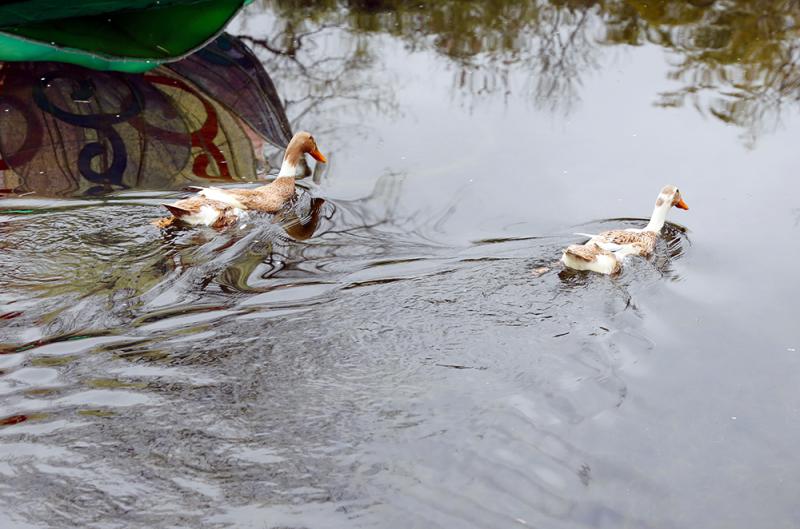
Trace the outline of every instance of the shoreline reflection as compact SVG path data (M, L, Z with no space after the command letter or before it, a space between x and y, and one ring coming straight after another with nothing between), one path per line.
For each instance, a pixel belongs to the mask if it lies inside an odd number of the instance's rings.
M401 41L412 51L429 50L446 59L453 70L453 94L471 106L490 96L509 97L514 90L528 93L539 107L568 112L579 101L583 77L600 69L600 60L610 47L656 45L673 59L666 80L680 86L653 94L654 105L664 107L690 106L725 123L742 128L745 139L750 143L778 126L786 106L796 106L800 78L800 4L792 0L609 0L562 1L558 0L445 0L423 3L412 0L383 0L376 2L321 0L300 3L295 0L261 0L257 8L277 18L268 37L253 40L276 55L296 60L307 36L332 28L346 28L351 46L359 51L355 57L374 62L375 47L380 46L372 36L388 35ZM521 71L527 72L520 88L514 78Z

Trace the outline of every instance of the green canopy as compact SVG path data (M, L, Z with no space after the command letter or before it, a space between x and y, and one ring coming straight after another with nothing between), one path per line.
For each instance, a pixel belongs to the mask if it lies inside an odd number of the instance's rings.
M181 58L203 46L222 31L227 23L241 8L253 0L0 0L0 61L50 61L71 63L98 70L114 70L128 72L144 72L163 63Z

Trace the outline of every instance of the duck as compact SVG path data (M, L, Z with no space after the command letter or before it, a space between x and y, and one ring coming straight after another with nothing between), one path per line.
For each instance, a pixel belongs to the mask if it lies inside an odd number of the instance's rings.
M678 188L668 184L661 189L655 203L654 209L648 224L644 229L625 229L605 231L595 235L580 234L591 238L583 245L571 245L563 251L561 261L566 267L578 270L586 270L604 274L615 274L620 272L623 259L629 255L636 255L646 257L652 254L655 249L657 239L666 221L667 215L673 206L683 210L689 209Z
M154 221L157 227L167 227L177 223L193 226L208 226L214 228L223 228L234 224L249 211L268 213L276 213L295 196L295 178L301 175L303 170L301 160L305 153L322 163L327 163L327 159L320 151L313 136L309 132L299 131L293 137L287 146L279 173L273 182L253 189L224 189L216 187L197 187L196 195L170 204L162 204L173 216Z

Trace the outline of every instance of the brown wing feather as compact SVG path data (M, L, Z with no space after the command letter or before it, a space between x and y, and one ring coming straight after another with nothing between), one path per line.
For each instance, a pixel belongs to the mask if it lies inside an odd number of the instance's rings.
M622 245L634 245L639 249L638 253L645 256L650 254L654 250L656 242L657 236L654 232L633 232L622 230L613 230L602 232L598 237L601 241Z
M641 242L643 233L631 232L620 230L613 230L600 233L599 238L605 242L608 242L622 245L625 244L632 244L637 242Z
M221 203L207 199L201 196L193 196L188 198L179 200L169 205L164 204L164 206L171 211L176 210L180 212L184 215L198 212L203 205L208 204L212 204L216 205Z
M274 213L279 211L295 194L295 183L293 178L280 178L271 183L254 189L238 190L231 190L237 199L248 209L269 213Z
M192 212L179 206L175 204L161 204L175 217L180 217L191 214Z
M587 262L593 262L602 251L601 249L594 245L571 245L566 249L566 253L572 256Z

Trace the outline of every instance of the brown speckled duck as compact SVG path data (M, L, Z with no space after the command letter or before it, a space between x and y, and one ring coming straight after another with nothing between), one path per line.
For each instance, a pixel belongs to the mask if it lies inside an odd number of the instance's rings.
M160 227L165 227L177 222L189 225L201 225L220 228L233 224L247 211L274 213L280 210L284 204L293 198L295 193L295 178L301 171L301 158L306 152L321 163L327 163L325 156L320 152L312 135L304 130L295 134L287 147L279 174L275 180L269 184L252 189L224 189L213 187L201 188L195 196L164 205L173 216L158 220L154 224Z
M561 260L567 267L579 270L588 270L606 274L613 274L620 271L620 265L625 256L632 255L649 256L654 251L657 238L663 227L669 210L674 206L680 209L689 210L688 206L683 200L679 190L674 186L668 185L662 188L656 201L652 216L647 226L642 229L610 230L596 235L590 235L590 240L582 245L571 245L563 253Z

